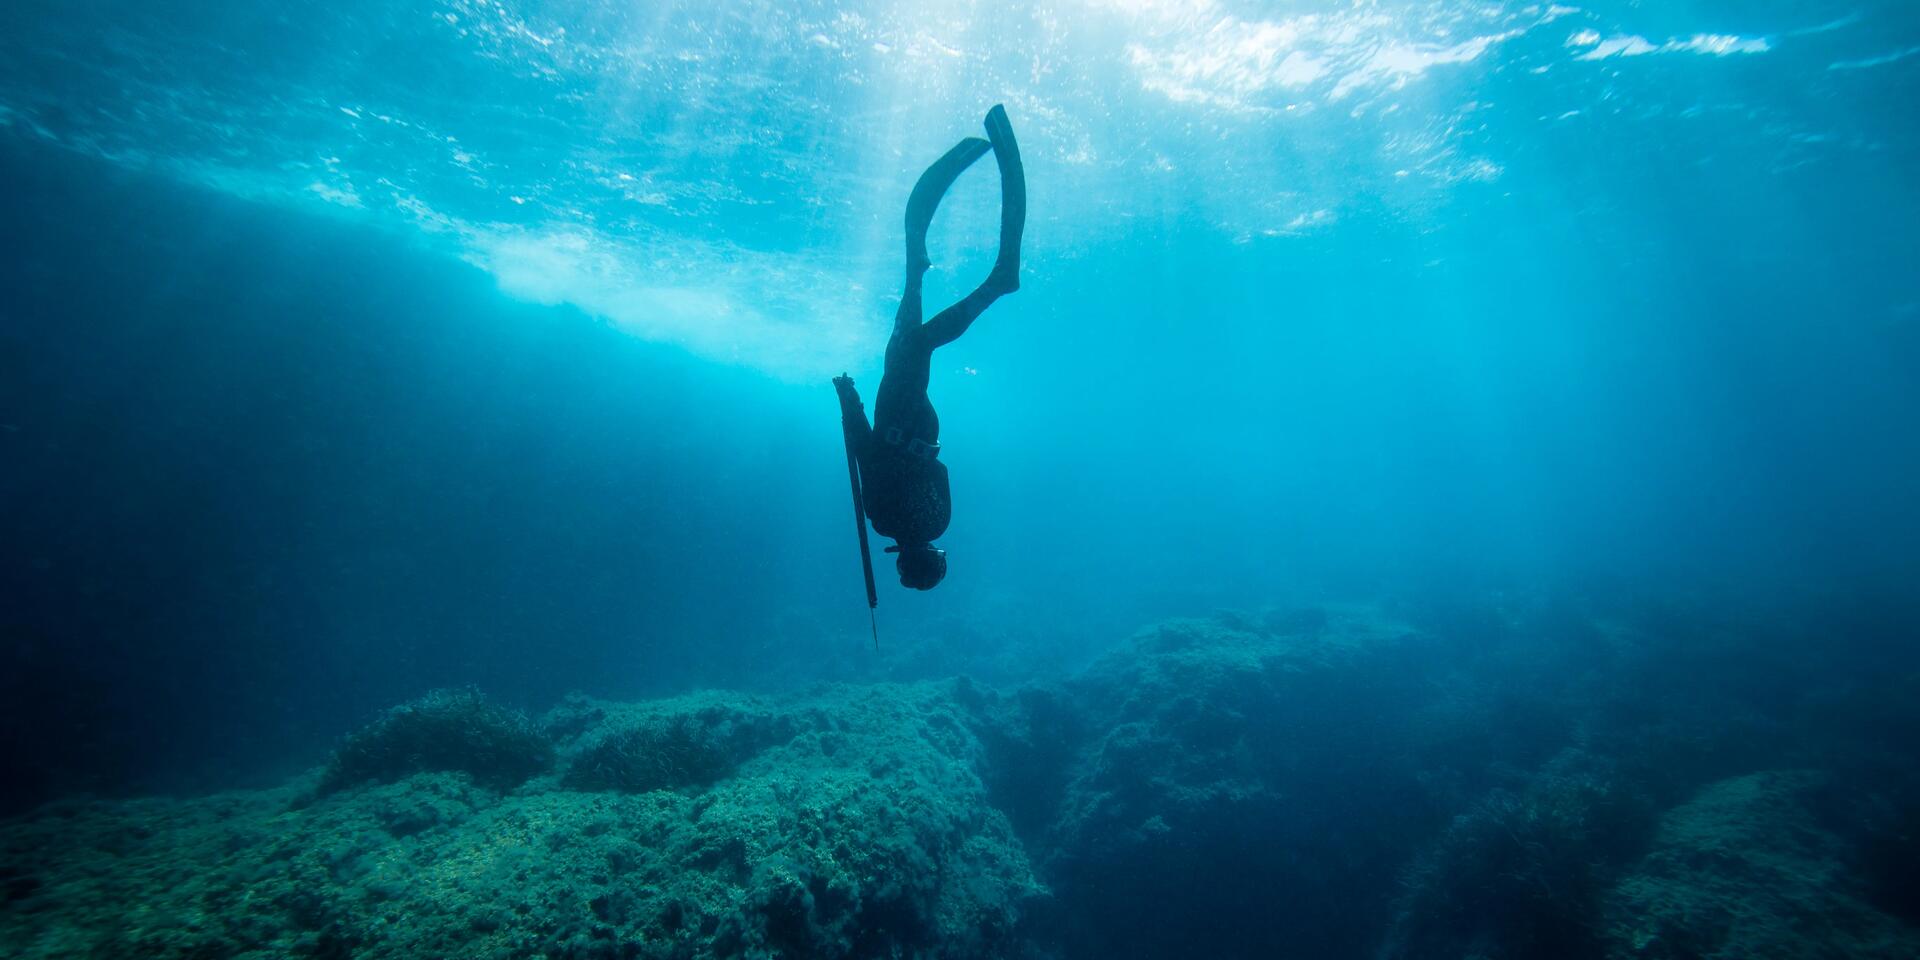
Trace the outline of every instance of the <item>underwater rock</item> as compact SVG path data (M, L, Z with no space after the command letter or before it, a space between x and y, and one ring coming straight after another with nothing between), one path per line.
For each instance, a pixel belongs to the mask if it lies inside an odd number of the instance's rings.
M1207 942L1232 955L1359 955L1371 946L1389 892L1382 883L1433 820L1410 756L1418 705L1431 697L1420 668L1429 655L1416 632L1367 610L1338 610L1311 617L1287 615L1170 622L1142 632L1071 683L1067 694L1090 736L1063 760L1067 774L1044 837L1045 870L1059 898L1060 935L1073 955L1146 957L1178 955ZM1222 936L1221 916L1258 918Z
M1613 888L1606 903L1608 958L1662 960L1761 960L1803 958L1871 960L1920 957L1920 933L1866 903L1860 879L1849 869L1847 845L1818 821L1815 812L1825 777L1807 770L1754 773L1714 783L1663 817L1652 848L1633 871Z
M606 789L639 792L662 789L703 788L727 776L766 746L790 739L796 733L792 719L751 698L710 693L681 697L664 703L623 705L599 703L576 697L556 708L549 718L547 729L572 732L564 781L570 787L589 790Z
M553 747L544 734L522 715L491 703L475 690L438 690L387 711L365 728L353 734L337 749L318 786L322 794L367 781L390 782L424 771L460 771L495 789L509 789L550 768L554 757Z
M397 708L349 739L328 765L283 788L183 800L62 803L0 826L0 942L7 956L573 958L1371 956L1383 959L1920 957L1907 882L1916 802L1913 684L1897 674L1866 700L1859 679L1836 673L1795 690L1741 668L1755 658L1721 635L1687 646L1684 677L1654 647L1686 647L1688 634L1486 620L1447 635L1425 632L1365 607L1172 621L1138 633L1068 680L1000 690L967 681L832 686L774 698L711 691L633 704L570 696L534 724L469 694L443 694Z
M468 771L434 771L314 797L294 787L192 800L85 805L0 826L7 899L0 903L0 939L9 957L571 957L600 958L924 956L978 958L1021 955L1021 916L1044 892L1009 824L989 804L975 765L985 756L948 684L828 690L775 702L705 694L637 706L572 699L548 719L571 765L656 718L699 719L701 731L749 731L739 736L712 734L712 743L756 747L730 752L697 794L667 789L571 788L563 777L538 778L507 795L480 787Z
M1403 879L1406 888L1380 956L1384 960L1475 957L1487 960L1551 957L1567 960L1599 956L1603 951L1592 922L1619 860L1642 847L1654 812L1647 798L1621 779L1608 761L1571 749L1538 771L1522 790L1495 789L1452 822L1428 850L1415 860Z

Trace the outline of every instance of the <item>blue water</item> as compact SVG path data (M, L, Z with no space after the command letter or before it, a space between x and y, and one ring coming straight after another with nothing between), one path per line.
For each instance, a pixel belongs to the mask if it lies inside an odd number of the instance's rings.
M1669 602L1749 616L1837 617L1904 650L1920 555L1920 122L1920 8L1899 0L1540 4L1490 0L606 3L569 0L287 3L10 0L0 28L0 715L11 812L66 793L201 789L263 781L307 766L371 712L433 688L468 685L533 711L576 689L604 697L969 674L1006 685L1061 675L1140 626L1168 617L1335 601L1453 609L1568 600L1601 612ZM925 594L880 575L879 654L870 648L830 375L848 371L871 396L902 274L901 210L915 177L1003 102L1024 147L1030 201L1023 285L935 358L932 390L954 492L948 580ZM988 162L961 178L933 224L930 309L971 290L993 259L999 185Z

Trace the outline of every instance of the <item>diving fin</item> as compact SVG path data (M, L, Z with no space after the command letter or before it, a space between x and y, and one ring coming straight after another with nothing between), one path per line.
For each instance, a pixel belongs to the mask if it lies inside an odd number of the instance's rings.
M907 263L910 276L917 276L930 266L926 245L926 234L938 205L952 184L962 172L992 148L989 142L976 137L969 137L961 141L927 169L919 179L909 198L906 211Z
M985 123L999 169L1002 195L1001 208L1001 227L998 256L987 283L1003 293L1010 293L1019 289L1020 248L1026 214L1026 192L1023 165L1011 126L1003 105L994 105L987 114Z

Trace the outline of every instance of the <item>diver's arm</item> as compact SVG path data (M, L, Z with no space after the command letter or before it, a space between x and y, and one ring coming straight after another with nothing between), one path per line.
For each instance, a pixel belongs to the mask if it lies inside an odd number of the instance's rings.
M855 450L864 450L871 430L863 404L850 377L843 374L833 380L840 400L843 430Z

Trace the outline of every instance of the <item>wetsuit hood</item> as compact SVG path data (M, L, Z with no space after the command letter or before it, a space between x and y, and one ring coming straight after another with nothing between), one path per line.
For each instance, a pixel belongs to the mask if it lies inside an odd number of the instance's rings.
M887 547L885 552L897 554L896 567L904 586L921 590L930 590L942 581L947 571L946 551L926 543L908 543Z

